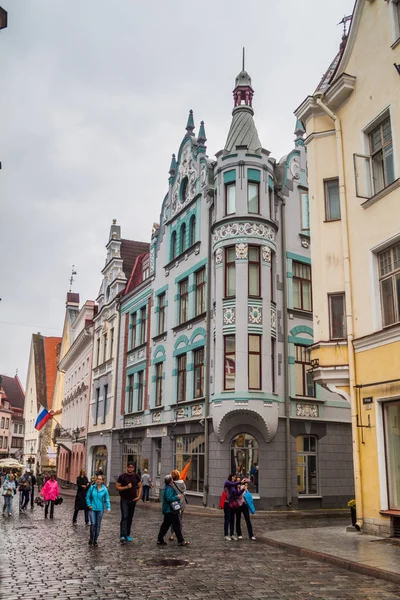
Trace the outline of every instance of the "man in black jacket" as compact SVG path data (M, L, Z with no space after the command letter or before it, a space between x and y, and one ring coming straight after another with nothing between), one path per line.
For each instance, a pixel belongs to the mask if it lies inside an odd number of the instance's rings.
M31 474L31 488L30 501L31 509L35 508L34 507L35 487L34 489L35 484L36 486L37 480L33 472Z

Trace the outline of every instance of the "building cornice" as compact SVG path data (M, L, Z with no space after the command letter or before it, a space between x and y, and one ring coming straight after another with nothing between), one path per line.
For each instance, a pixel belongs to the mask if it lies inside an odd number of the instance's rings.
M387 328L381 330L354 340L353 345L356 353L362 352L393 343L400 341L400 324Z
M338 77L325 93L320 95L323 99L325 104L333 111L337 111L349 97L355 88L356 81L356 77L345 73ZM316 102L316 96L308 96L303 102L295 111L294 113L297 118L306 123L313 117L327 116L326 114Z
M63 357L58 366L60 371L66 371L76 359L80 355L82 354L85 349L89 348L92 341L92 333L86 328L81 331L76 339L73 343L64 357Z

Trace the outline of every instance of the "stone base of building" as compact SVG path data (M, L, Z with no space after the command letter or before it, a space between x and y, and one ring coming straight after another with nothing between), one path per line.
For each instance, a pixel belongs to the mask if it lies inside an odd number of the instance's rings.
M392 523L390 518L372 518L364 517L363 522L362 532L367 534L385 537L390 537L392 534Z

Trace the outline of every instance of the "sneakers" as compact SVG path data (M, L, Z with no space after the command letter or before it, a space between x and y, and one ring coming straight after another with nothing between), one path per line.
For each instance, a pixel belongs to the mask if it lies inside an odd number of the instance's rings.
M94 547L97 547L98 546L98 542L96 541L94 541L93 544Z
M186 541L184 541L179 543L178 542L178 546L186 546L190 545L190 542Z
M223 537L225 538L224 539L227 541L232 541L232 538L228 535Z
M89 539L88 545L91 546L93 545L93 540L91 539Z
M125 544L127 540L126 539L126 538L123 536L120 537L120 541L123 545L124 542Z
M167 546L168 544L164 541L157 541L157 545L160 546Z
M124 539L126 539L126 542L132 542L133 540L133 538L129 536L128 536Z
M256 537L254 536L253 535L250 539L253 541L256 541Z
M244 536L240 535L238 537L239 540L243 539L243 537Z
M232 535L231 538L232 540L237 541L238 539L239 538L235 535Z

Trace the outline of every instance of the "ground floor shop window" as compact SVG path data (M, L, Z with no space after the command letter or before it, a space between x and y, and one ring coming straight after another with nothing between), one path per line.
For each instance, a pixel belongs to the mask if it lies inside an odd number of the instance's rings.
M249 489L253 493L258 493L259 485L259 471L258 467L259 457L259 446L257 440L251 435L246 433L242 433L234 437L231 443L231 472L243 478L245 477L250 479Z
M135 466L135 472L138 473L141 468L142 458L142 441L139 437L138 439L133 439L128 442L124 444L122 458L122 469L125 473L127 468L128 463L132 462Z
M317 495L318 493L317 455L317 438L314 436L298 436L296 440L297 460L297 489L299 496Z
M102 473L105 477L107 472L108 452L106 446L98 446L93 448L93 452L92 471L92 475L93 475L99 472L103 472Z
M388 402L384 404L385 441L386 445L386 459L389 494L389 508L400 510L400 401L395 402Z
M176 467L180 472L190 462L186 480L187 491L202 492L204 484L204 449L205 437L203 433L196 435L191 435L177 436L175 440L175 463Z

